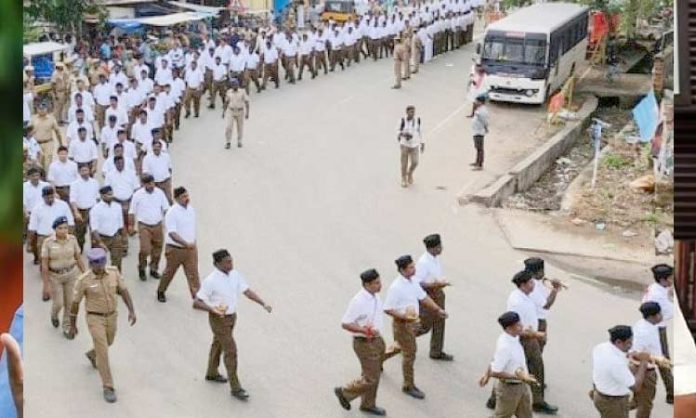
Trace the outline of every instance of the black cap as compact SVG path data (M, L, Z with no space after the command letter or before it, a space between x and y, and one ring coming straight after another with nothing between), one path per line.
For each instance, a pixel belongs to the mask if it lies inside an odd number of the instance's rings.
M531 273L526 270L524 270L517 273L513 276L512 282L518 286L518 287L532 279Z
M544 260L540 258L536 257L532 257L525 260L524 259L525 269L528 271L532 273L536 273L544 268Z
M412 263L413 263L413 258L409 255L404 255L395 260L395 263L399 269L403 269L407 267Z
M55 230L60 225L68 223L68 218L65 216L59 216L54 220L52 224L52 228Z
M174 194L174 198L177 198L187 192L187 190L182 186L175 188L173 192Z
M618 325L608 330L610 336L610 340L612 343L618 340L621 341L625 341L632 338L633 334L632 330L630 326L622 325Z
M643 316L643 318L647 318L651 316L655 315L661 312L661 308L658 302L650 301L642 304L639 309Z
M517 313L512 311L508 311L503 314L498 318L498 322L501 326L504 329L517 323L520 321L520 317Z
M42 190L42 196L45 196L54 194L54 190L53 186L47 185L48 186L44 186Z
M141 176L141 182L144 183L149 183L154 181L154 176L148 173L143 173Z
M363 283L368 283L378 278L379 278L379 276L378 272L374 269L368 269L360 274L360 277Z
M228 250L224 249L220 249L212 253L214 263L218 263L220 262L225 258L230 256L230 254Z
M99 193L102 194L107 194L113 191L112 187L108 185L100 188Z
M658 264L652 267L651 270L656 281L658 281L661 279L666 278L673 274L673 267L663 263L664 264Z
M27 175L32 176L30 175L39 174L40 172L40 170L36 167L30 167L27 172Z
M439 234L433 234L426 236L423 240L426 248L430 249L438 246L441 245L441 238Z

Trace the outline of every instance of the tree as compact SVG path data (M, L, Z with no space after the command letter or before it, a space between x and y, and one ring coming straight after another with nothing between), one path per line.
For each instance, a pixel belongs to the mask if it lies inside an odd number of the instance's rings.
M93 14L102 15L105 9L102 5L92 0L32 0L25 8L27 15L34 19L41 20L55 24L58 28L61 35L68 33L77 33L81 31L81 24L85 14Z

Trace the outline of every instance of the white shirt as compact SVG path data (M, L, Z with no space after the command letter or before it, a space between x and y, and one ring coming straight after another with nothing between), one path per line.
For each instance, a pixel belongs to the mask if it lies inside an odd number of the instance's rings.
M170 207L165 194L161 189L154 187L153 192L149 192L143 187L142 187L133 194L129 214L135 215L136 222L142 222L151 226L158 224L163 220L164 214Z
M112 153L109 157L105 159L102 165L102 173L105 178L111 171L116 171L114 160L115 155ZM131 170L135 171L135 166L134 161L128 158L124 158L124 170Z
M389 288L384 305L384 310L394 310L401 314L406 314L408 307L414 308L416 314L419 314L419 302L428 296L414 277L409 280L399 274L392 283Z
M90 139L78 139L70 141L68 148L68 157L75 161L77 163L87 163L98 159L98 150L96 144Z
M112 72L109 76L109 83L114 89L116 88L116 84L120 82L124 88L128 86L128 81L127 76L122 72L124 71L120 71L119 73Z
M75 97L78 93L81 94L83 101L83 105L89 107L91 111L94 107L95 103L95 99L94 97L90 91L85 89L86 90L78 90L74 91L71 95L71 103L75 103Z
M27 146L27 148L29 159L36 161L38 157L41 152L41 147L33 136L30 138L23 137L23 144Z
M511 335L506 332L502 332L498 338L496 344L496 348L493 359L490 365L492 371L498 373L502 372L514 375L516 370L521 368L526 372L528 371L524 351L519 338Z
M57 187L69 186L74 181L78 179L79 175L77 165L74 161L68 160L64 163L57 159L50 164L47 176L47 180Z
M42 191L44 187L49 186L49 183L39 180L35 186L29 181L23 182L23 209L28 212L30 212L35 208L37 204L43 202L42 197Z
M635 384L635 378L629 368L627 355L610 342L609 341L598 344L592 351L593 372L593 380L596 390L605 395L612 396L625 396L631 393L630 387Z
M186 84L184 80L180 77L176 77L172 82L171 93L175 98L176 103L179 103L186 89Z
M263 59L265 64L271 64L275 63L278 59L278 54L277 50L273 47L269 48L264 47L263 54Z
M663 321L658 324L659 327L667 327L669 322L674 316L674 304L673 299L669 294L669 288L666 288L658 283L653 283L648 288L643 297L642 303L650 301L657 302L660 306L663 318Z
M157 84L162 85L168 84L171 83L172 79L172 72L170 68L169 67L165 68L159 68L157 69L154 80Z
M122 209L121 204L113 201L109 204L103 201L99 201L89 212L89 221L91 230L105 236L113 237L118 231L124 227Z
M138 64L133 67L134 77L138 79L139 82L143 80L143 78L142 73L144 69L146 72L146 77L149 77L149 68L147 65L143 64L142 65Z
M680 309L679 303L675 303L674 333L674 338L675 342L674 349L674 391L676 396L696 393L696 348L693 338Z
M507 301L507 310L516 312L519 316L524 329L532 328L533 332L538 330L538 324L537 307L532 299L518 288L512 291Z
M151 131L154 128L149 124L149 118L147 123L143 123L139 120L133 124L131 133L133 138L137 143L141 144L143 150L145 149L145 145L149 143L151 144L153 139Z
M227 274L216 268L201 282L201 287L195 296L211 307L216 307L222 305L227 305L226 315L230 315L236 313L239 298L249 287L244 277L238 271L233 269Z
M117 139L117 132L120 128L116 125L112 128L107 123L102 129L100 135L100 143L105 145L109 148Z
M362 287L351 300L346 311L343 316L342 321L343 324L355 324L361 327L368 326L378 331L380 335L383 334L383 304L378 294L372 294ZM359 337L366 337L361 333L352 333L352 335Z
M114 156L114 148L116 144L121 144L123 148L123 155L127 165L128 160L135 160L137 157L136 147L134 142L126 139L122 142L117 140L111 143L108 147L110 157Z
M73 122L77 120L77 110L79 109L83 110L84 114L84 120L88 122L92 122L95 120L94 115L91 108L87 105L83 103L81 107L76 107L78 106L74 103L69 107L68 112L68 121L69 123Z
M125 107L121 105L117 105L116 109L110 106L105 110L105 120L108 121L110 116L113 115L117 118L116 124L119 126L124 126L128 124L128 116Z
M31 213L27 230L35 232L39 235L49 236L53 232L53 223L58 217L65 216L68 220L68 226L74 226L74 217L67 203L60 199L55 197L53 204L49 206L43 200L35 206Z
M633 325L632 329L633 333L633 342L631 351L640 352L646 352L656 356L663 356L661 346L658 327L644 319L641 319ZM653 370L655 366L649 363L648 368Z
M146 98L145 90L139 87L135 88L130 87L125 94L126 96L125 103L126 107L130 109L139 106L143 104Z
M535 280L535 285L532 292L528 295L534 302L537 307L537 313L538 319L546 319L549 310L543 308L547 303L550 294L550 290L544 285L542 280L532 279Z
M150 129L158 128L162 128L165 122L164 113L162 109L156 103L155 108L151 109L149 106L145 108L147 114L147 118L149 123ZM151 143L152 138L150 138ZM159 102L159 99L156 101Z
M74 141L72 140L78 140L79 136L78 129L82 127L86 129L86 137L89 141L93 136L93 125L90 123L84 121L80 123L75 120L70 122L66 130L66 138L69 143Z
M104 185L112 186L114 199L115 198L120 201L126 201L131 198L139 186L139 181L133 168L124 167L124 170L112 169L107 172L106 171Z
M142 165L142 171L151 174L154 178L155 182L161 182L166 180L171 177L171 162L168 154L161 151L159 155L155 155L154 153L149 153L143 158Z
M32 92L28 92L23 94L23 121L28 123L31 119L31 115L33 106L33 100L34 96Z
M188 88L195 89L199 89L202 84L203 84L204 80L204 75L202 71L198 67L194 70L190 70L186 72L185 77L185 81Z
M401 127L401 122L399 128L399 133L407 133L411 134L410 140L401 135L399 141L400 145L405 146L411 148L415 148L420 146L423 142L421 132L420 118L415 116L410 120L406 117L402 118L403 124L403 130Z
M314 42L313 42L308 38L307 40L303 40L300 44L299 51L300 55L306 56L311 54L314 49Z
M95 86L93 90L95 99L97 103L102 106L108 106L110 103L110 98L112 91L112 86L105 82L106 83L99 83Z
M286 41L283 45L283 51L286 56L293 57L297 55L298 49L297 44L292 40L288 41Z
M78 209L88 209L94 206L99 199L99 184L94 178L89 178L86 180L80 178L71 183L69 200L71 204L75 204Z
M416 272L415 277L419 283L431 284L438 280L441 280L443 275L442 268L439 257L436 257L425 251L419 259L416 265Z
M233 54L231 58L230 59L229 66L229 70L232 71L236 72L240 72L244 71L246 64L246 58L240 54Z
M170 233L176 232L182 239L188 243L195 243L196 239L196 217L194 208L190 204L184 207L177 203L168 210L165 216L165 223L166 229L165 244L176 246L181 248L180 244L176 242L171 238Z

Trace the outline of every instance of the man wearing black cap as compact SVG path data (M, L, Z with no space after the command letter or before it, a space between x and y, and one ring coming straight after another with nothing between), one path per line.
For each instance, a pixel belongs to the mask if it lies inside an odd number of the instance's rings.
M99 184L94 178L90 177L91 169L88 164L81 163L78 167L80 177L70 184L70 205L73 212L76 225L75 228L75 234L79 244L81 251L84 247L85 237L89 223L89 213L99 199Z
M143 281L147 280L146 271L148 264L148 256L150 259L150 275L156 279L160 278L158 268L164 240L163 223L164 215L170 207L165 194L155 186L154 179L152 175L146 173L141 176L142 187L133 194L129 210L129 225L137 225L139 240L139 260L138 264L139 278Z
M117 268L121 272L121 262L123 255L124 243L127 239L124 227L122 209L121 205L113 201L113 191L111 186L103 186L100 190L101 201L92 208L89 215L91 231L92 247L100 247L109 252L112 266Z
M442 251L441 238L439 234L431 234L424 238L424 242L426 250L417 262L415 278L431 299L440 307L445 308L445 295L443 289L450 284L444 279L439 257ZM435 360L452 361L454 356L443 352L445 324L445 320L432 312L424 309L420 311L420 327L417 333L418 336L425 334L432 330L430 345L430 358Z
M135 324L136 318L133 304L125 283L117 268L112 266L106 267L106 252L101 248L93 248L88 251L87 256L90 268L77 279L71 309L68 337L72 339L77 333L76 319L81 301L85 298L86 318L87 325L93 341L93 349L85 353L94 368L98 369L102 381L104 399L111 404L116 401L116 397L108 359L108 347L113 344L117 327L117 295L121 296L128 309L128 319L131 326ZM100 288L104 291L94 291L93 288Z
M657 302L661 307L662 320L658 325L663 356L669 359L670 355L667 332L668 323L674 318L673 287L674 271L671 265L664 264L657 264L651 268L655 282L649 286L643 298L642 302L652 301ZM674 392L673 388L674 382L671 369L660 368L659 372L664 384L666 393L666 403L673 404Z
M547 325L547 315L551 307L555 301L558 293L561 289L561 283L556 280L545 279L544 260L536 257L525 259L525 270L529 271L535 281L534 289L529 296L535 303L537 307L538 325L538 331L546 334L545 338L541 339L539 342L542 354L548 338ZM544 280L548 280L552 287L551 291L544 285ZM544 386L546 382L539 382Z
M629 414L629 396L631 391L636 392L640 391L644 381L650 354L643 352L631 355L639 364L636 372L632 373L629 367L629 360L627 354L632 347L633 335L631 327L623 325L618 325L609 330L610 340L599 344L592 350L593 378L594 388L590 393L596 409L600 412L600 418L627 418Z
M335 387L334 391L344 409L350 410L350 401L361 396L360 410L375 415L386 415L386 411L375 404L380 377L385 345L383 338L383 304L378 294L381 289L381 282L378 272L374 269L370 269L361 273L362 288L358 292L351 300L342 320L342 328L353 335L353 348L360 362L362 371L361 377L342 387Z
M385 359L401 351L403 356L402 363L402 368L404 380L402 391L417 399L423 399L426 395L415 386L413 365L414 365L417 347L416 340L416 330L418 326L420 303L426 308L436 312L441 318L447 318L447 312L436 304L425 292L415 278L415 265L410 255L405 255L394 261L399 273L390 286L384 306L384 311L393 318L393 326L394 338L398 346L389 351Z
M222 249L213 253L213 260L215 268L204 280L200 288L195 295L193 306L196 309L205 311L209 313L209 323L214 336L209 355L207 372L205 378L209 381L224 383L229 380L232 396L240 400L246 400L249 395L242 387L237 376L237 350L233 335L233 331L236 321L239 298L242 294L263 307L270 314L273 308L268 305L250 288L245 279L234 267L232 257L226 249ZM221 355L224 356L223 360L228 373L227 379L218 372Z
M514 416L518 418L532 418L532 412L530 391L518 375L521 371L524 375L528 373L524 350L520 342L520 337L524 331L519 314L509 310L498 318L498 322L503 329L503 333L497 339L495 353L486 373L479 382L482 387L486 385L490 377L500 379L493 390L496 398L495 418L508 418Z
M59 199L55 199L55 192L53 186L45 186L42 190L42 201L33 208L29 218L28 230L29 234L27 242L27 252L33 252L36 260L40 259L40 250L46 237L52 234L53 230L52 226L55 219L63 216L67 218L69 227L74 228L75 224L73 216L67 203ZM48 298L43 299L48 301Z
M657 324L661 322L662 318L660 305L656 302L646 302L641 305L640 310L642 318L632 326L632 331L634 336L633 341L632 351L649 353L653 357L662 357L662 353ZM657 376L655 364L649 362L645 374L645 378L642 387L635 392L634 403L637 409L636 414L636 418L650 418L656 391ZM630 364L631 372L636 373L638 369L637 364Z
M176 203L170 207L165 216L166 233L165 238L165 250L166 266L157 290L157 299L161 302L166 302L165 292L178 269L182 265L186 276L191 297L195 298L200 286L198 268L196 234L196 214L194 209L190 204L190 197L185 187L178 187L173 191Z

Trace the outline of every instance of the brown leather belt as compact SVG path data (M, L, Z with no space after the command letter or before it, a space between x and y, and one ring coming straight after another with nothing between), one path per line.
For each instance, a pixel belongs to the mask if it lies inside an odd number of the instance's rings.
M523 382L516 380L499 380L504 384L511 385L515 385L522 384Z
M88 311L87 314L92 315L100 316L104 317L108 317L117 312L115 311L108 313L92 312Z

